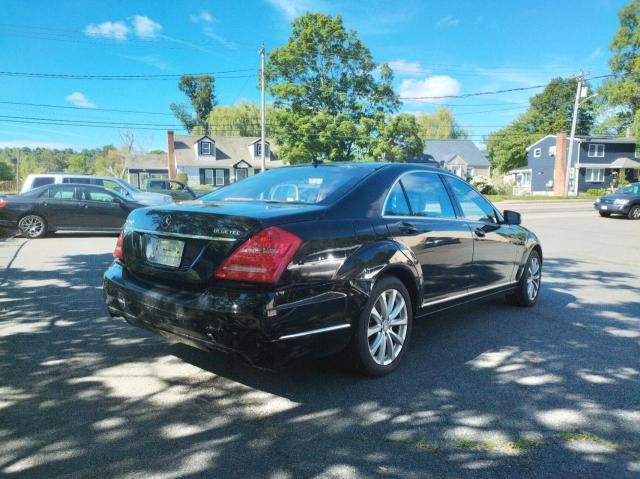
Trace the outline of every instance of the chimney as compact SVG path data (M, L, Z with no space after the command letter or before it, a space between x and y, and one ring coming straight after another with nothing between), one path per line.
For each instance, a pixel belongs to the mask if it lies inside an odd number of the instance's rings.
M567 159L567 138L566 133L561 132L556 135L556 150L554 167L553 186L553 194L556 196L563 196L567 171L566 165Z
M167 140L168 162L168 167L169 179L175 179L177 172L177 165L174 146L174 132L171 130L167 130Z

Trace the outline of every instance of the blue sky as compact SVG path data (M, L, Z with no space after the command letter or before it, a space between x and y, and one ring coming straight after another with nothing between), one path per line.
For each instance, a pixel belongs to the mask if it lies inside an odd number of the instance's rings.
M403 96L443 96L542 85L555 76L568 76L582 69L592 76L608 74L609 42L618 27L617 13L626 2L622 0L553 1L549 0L441 1L396 0L340 1L264 0L226 1L182 0L130 1L68 0L64 2L3 0L0 24L1 71L85 75L172 75L213 71L228 72L217 76L216 91L220 105L244 100L260 101L253 70L259 67L258 49L263 41L267 50L283 44L289 35L291 18L310 10L342 15L346 26L356 30L378 62L389 62L396 72L396 90ZM119 128L92 128L81 125L88 122L144 124L150 129L133 129L141 149L166 148L166 127L179 124L167 109L170 103L184 101L175 80L117 80L61 79L0 76L0 147L20 145L84 148L119 143ZM541 89L501 94L439 101L452 107L460 123L468 129L475 141L482 142L482 136L507 124L526 108L527 99ZM431 103L404 102L404 112L432 111L437 105ZM64 108L19 105L15 102L74 107ZM74 126L45 124L62 120L77 122ZM109 112L102 109L131 110L155 113Z

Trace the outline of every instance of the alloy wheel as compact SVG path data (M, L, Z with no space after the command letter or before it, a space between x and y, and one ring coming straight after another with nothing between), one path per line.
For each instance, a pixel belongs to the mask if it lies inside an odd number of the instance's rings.
M527 273L527 293L529 301L534 301L538 294L540 286L541 277L540 262L536 256L532 256L529 263Z
M43 220L39 217L35 215L28 215L20 220L18 226L20 231L25 237L34 238L39 236L43 233L45 226Z
M377 364L387 365L393 362L399 355L405 342L407 334L408 316L407 306L403 296L397 289L389 289L382 292L377 299L372 308L369 319L367 336L370 355Z
M635 219L640 219L640 208L638 207L634 207L632 211L632 218Z

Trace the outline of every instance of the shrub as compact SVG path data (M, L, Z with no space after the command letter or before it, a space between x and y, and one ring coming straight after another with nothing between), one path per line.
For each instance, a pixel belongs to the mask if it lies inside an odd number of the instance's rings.
M175 179L184 183L184 184L188 184L188 176L185 172L181 171L180 171L178 172L177 173Z
M607 189L603 188L591 188L586 191L586 194L590 196L602 196L607 194Z
M478 176L471 179L470 183L475 187L483 194L495 194L495 192L492 181L491 179L482 176Z

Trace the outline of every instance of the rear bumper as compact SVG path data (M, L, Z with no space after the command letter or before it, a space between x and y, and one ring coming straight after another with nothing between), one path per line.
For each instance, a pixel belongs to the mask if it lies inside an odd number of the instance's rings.
M292 291L241 291L210 288L198 293L176 291L149 285L132 276L121 264L115 261L105 273L103 282L105 303L111 315L124 318L131 324L148 329L175 340L204 350L219 350L238 353L254 364L267 365L308 354L322 355L335 353L343 349L348 343L352 335L351 318L352 300L347 292L330 291L308 296L301 300L291 301Z

